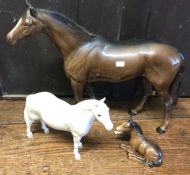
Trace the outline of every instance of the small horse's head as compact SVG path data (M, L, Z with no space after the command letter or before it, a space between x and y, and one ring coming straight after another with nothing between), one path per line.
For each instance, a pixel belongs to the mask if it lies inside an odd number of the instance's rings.
M104 125L107 130L111 131L113 128L113 124L110 118L109 111L109 110L108 106L103 102L107 99L105 98L104 98L99 101L97 103L93 109L93 111L92 109L94 115L96 119Z
M35 33L43 31L44 25L37 17L38 17L38 13L36 9L29 4L28 1L25 0L28 8L25 12L21 17L15 26L7 35L7 42L12 45L16 44L17 40L19 40L26 36L28 36Z
M140 126L134 121L133 121L132 117L129 121L124 123L116 128L115 134L119 135L124 134L128 134L134 129L139 133L142 135L143 135L143 133Z

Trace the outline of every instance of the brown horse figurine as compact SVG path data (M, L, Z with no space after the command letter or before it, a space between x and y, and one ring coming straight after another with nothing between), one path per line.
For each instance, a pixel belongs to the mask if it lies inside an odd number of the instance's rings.
M129 136L128 144L121 144L121 148L125 149L127 151L129 160L130 159L133 159L139 161L144 164L150 167L159 166L162 164L163 160L163 155L161 150L159 146L156 144L145 138L144 139L143 133L141 128L136 122L131 119L130 120L117 127L115 133L118 134L128 134Z
M160 133L165 132L169 122L169 114L171 106L177 101L177 92L179 88L182 73L183 56L174 48L165 44L155 43L148 43L132 45L127 45L111 44L101 37L91 33L67 17L59 13L33 7L25 0L28 8L19 20L15 27L7 34L7 42L13 45L20 39L26 36L37 33L42 32L47 34L55 44L64 56L64 67L66 76L70 79L75 98L77 101L81 100L85 83L88 82L102 81L117 82L125 81L139 76L144 77L145 83L145 94L136 108L131 111L134 114L141 110L147 98L150 94L150 85L152 85L164 102L166 107L165 120L163 124L156 130Z

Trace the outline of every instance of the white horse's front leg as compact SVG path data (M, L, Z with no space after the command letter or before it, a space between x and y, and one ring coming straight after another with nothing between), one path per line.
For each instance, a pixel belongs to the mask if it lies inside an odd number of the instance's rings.
M26 123L27 129L26 128L27 137L29 138L33 138L33 133L31 131L31 126L33 122L34 121L30 119L26 109L25 107L24 112L24 118Z
M74 151L73 152L76 160L80 160L81 158L78 150L79 148L80 146L81 148L81 141L80 143L81 138L79 137L73 137L74 145Z
M41 121L41 126L44 131L44 133L49 134L49 127L48 129L44 121L42 119Z

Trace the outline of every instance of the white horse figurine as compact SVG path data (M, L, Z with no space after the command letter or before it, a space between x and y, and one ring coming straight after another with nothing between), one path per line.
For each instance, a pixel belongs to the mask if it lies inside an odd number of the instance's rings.
M59 99L51 93L47 92L40 92L40 93L29 95L27 96L26 101L24 112L24 117L27 127L26 131L28 138L34 137L31 131L31 127L32 123L36 120L40 120L42 128L47 135L49 132L49 130L46 126L46 124L51 127L58 130L68 131L72 133L73 137L74 145L74 155L76 160L80 160L80 156L78 148L82 148L81 138L87 134L91 128L94 121L96 119L104 125L107 130L112 131L113 125L110 119L109 110L108 106L104 102L105 98L99 101L94 99L88 100L83 101L75 105L71 105L64 101Z

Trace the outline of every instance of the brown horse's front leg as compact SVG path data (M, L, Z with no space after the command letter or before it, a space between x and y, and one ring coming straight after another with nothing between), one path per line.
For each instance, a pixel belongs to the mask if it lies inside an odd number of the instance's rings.
M127 151L127 153L135 154L135 152L130 145L126 144L121 144L121 148Z
M140 102L135 108L130 111L129 110L129 114L133 116L134 115L135 115L140 111L141 111L148 97L149 96L144 95L141 99Z
M71 84L74 94L75 100L78 102L82 100L83 93L84 89L84 83L78 82L74 80L71 79Z

